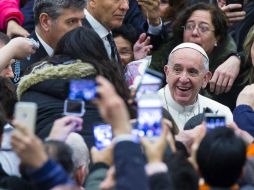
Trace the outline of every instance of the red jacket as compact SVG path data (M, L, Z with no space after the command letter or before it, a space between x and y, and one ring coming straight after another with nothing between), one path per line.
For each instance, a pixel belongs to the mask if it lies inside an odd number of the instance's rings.
M15 20L19 25L23 25L24 21L24 17L19 7L20 7L20 0L1 0L0 3L0 30L6 30L7 26L7 22L12 19L13 20ZM23 2L22 3L23 5Z

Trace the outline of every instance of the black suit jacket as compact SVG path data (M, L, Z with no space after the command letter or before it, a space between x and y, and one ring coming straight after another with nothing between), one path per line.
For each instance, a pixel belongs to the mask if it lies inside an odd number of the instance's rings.
M20 8L20 9L24 16L25 17L23 26L30 34L34 29L35 28L34 15L33 10L34 0L27 0L27 1L24 5L24 6Z
M48 56L47 52L46 51L38 39L34 31L33 31L29 37L30 38L34 39L34 40L39 42L40 46L39 45L39 49L37 49L35 53L28 57L22 60L18 60L12 65L14 74L14 80L13 78L14 83L20 82L19 81L21 76L22 77L26 71L32 64L37 62Z
M87 28L92 29L93 29L89 22L88 22L86 18L85 17L82 21L82 25Z
M129 9L126 14L123 23L126 24L130 24L135 28L138 35L139 37L141 33L145 33L150 36L150 44L154 45L153 46L153 50L155 50L159 48L161 44L161 43L165 41L168 33L164 27L162 27L162 29L160 33L156 35L148 33L148 30L149 26L147 20L142 11L136 0L129 0Z
M123 21L124 24L130 24L135 28L138 35L138 36L142 33L146 33L146 32L148 28L148 24L146 18L141 10L141 9L138 4L136 0L129 0L129 10L127 12Z

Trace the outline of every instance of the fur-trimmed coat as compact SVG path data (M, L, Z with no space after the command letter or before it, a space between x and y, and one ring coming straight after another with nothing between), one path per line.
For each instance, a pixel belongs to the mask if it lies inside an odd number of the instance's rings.
M35 67L33 69L30 74L26 75L21 79L19 84L17 88L17 96L20 101L28 101L37 103L38 107L36 125L36 134L43 139L47 137L49 133L53 123L56 119L62 117L63 113L64 101L67 97L68 81L71 79L80 79L84 78L89 79L94 79L96 75L96 70L91 64L85 63L79 60L71 60L58 64L50 64L46 62L46 61ZM94 140L93 139L92 127L94 123L102 122L101 118L96 107L88 102L85 106L86 112L83 118L84 120L83 129L81 133L84 137L89 147L93 144Z

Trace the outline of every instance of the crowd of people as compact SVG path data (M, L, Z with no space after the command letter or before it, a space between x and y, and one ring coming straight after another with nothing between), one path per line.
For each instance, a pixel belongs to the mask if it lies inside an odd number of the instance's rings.
M0 167L0 189L19 190L66 190L71 189L104 190L254 190L254 23L254 0L230 3L224 0L61 0L0 0ZM82 84L78 96L71 96L71 85L73 81ZM126 77L127 72L134 74L139 85L129 86ZM17 102L23 102L26 107L17 110ZM36 106L32 113L28 106L32 101ZM100 127L101 134L94 134L94 127ZM89 80L89 88L83 88ZM33 120L32 129L28 128Z

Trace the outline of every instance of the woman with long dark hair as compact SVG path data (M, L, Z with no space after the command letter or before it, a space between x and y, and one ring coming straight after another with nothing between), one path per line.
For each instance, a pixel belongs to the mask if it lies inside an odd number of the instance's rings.
M20 100L36 102L38 105L38 110L36 132L41 138L46 138L55 119L60 118L63 112L64 102L67 97L67 93L66 88L70 79L95 79L95 75L101 75L108 79L115 87L118 94L127 102L129 95L129 91L123 77L122 66L114 62L109 59L105 48L99 36L93 30L82 27L79 27L65 34L58 44L55 51L54 56L33 65L29 74L24 76L20 82L17 91L18 96ZM86 102L85 108L86 112L84 116L84 130L81 132L87 141L89 147L93 142L92 127L95 123L99 123L103 122L95 106L89 102Z

